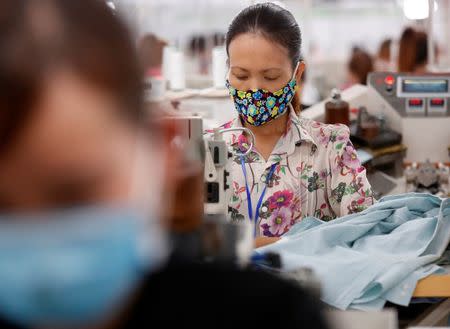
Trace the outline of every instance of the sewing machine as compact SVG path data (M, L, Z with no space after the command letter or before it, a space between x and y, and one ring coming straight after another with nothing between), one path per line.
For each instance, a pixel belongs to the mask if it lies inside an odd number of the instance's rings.
M443 162L448 161L447 147L450 140L450 74L440 74L416 75L376 72L368 75L368 112L374 114L380 114L384 116L392 129L402 134L402 141L408 149L406 155L406 160L412 162L423 162L427 160L434 162Z
M203 174L200 178L204 183L200 193L204 193L203 214L193 214L203 218L191 220L198 223L196 228L182 234L177 234L176 249L183 253L183 258L198 258L202 260L211 260L237 263L242 266L248 263L253 249L253 236L250 222L232 223L229 219L228 206L231 191L230 172L228 168L232 156L222 134L236 130L245 131L251 138L252 142L244 155L251 151L253 146L254 136L250 130L243 128L215 129L209 133L205 134L203 128L203 119L199 116L171 116L164 119L173 121L176 125L177 135L172 142L184 151L184 161L203 167ZM196 200L194 195L192 202ZM185 250L191 250L187 254ZM192 245L196 246L194 251ZM193 182L199 181L196 178Z
M447 148L450 141L450 74L439 74L415 75L385 72L375 72L368 75L367 86L356 85L342 92L342 98L350 103L350 108L366 107L369 114L379 117L383 117L390 128L402 135L402 142L407 148L405 160L409 162L422 162L428 159L432 162L445 162L449 160ZM326 100L309 108L302 113L303 117L319 121L324 121L324 106Z
M392 192L401 193L420 189L424 186L411 176L424 177L425 173L417 169L426 167L427 160L445 176L430 184L438 183L437 191L448 191L448 166L449 156L448 147L450 140L450 73L416 75L386 72L375 72L368 75L367 86L356 85L347 89L342 92L342 98L349 103L351 111L351 138L357 147L370 155L370 160L364 164L369 170L369 181L375 186L385 186L390 183L387 178L377 182L381 176L371 177L373 170L381 170L396 178L402 184L402 188L392 189L381 194ZM326 99L302 112L302 117L308 118L318 121L324 121ZM366 126L366 135L371 135L369 139L364 140L357 130L356 125L359 111L366 111L365 118L360 122ZM406 163L409 177L405 185L403 168Z
M253 250L253 244L251 226L244 223L230 223L227 219L229 194L230 190L228 163L231 156L222 135L228 131L224 129L213 130L211 134L204 135L201 117L191 116L189 117L175 117L170 119L176 120L180 126L178 139L183 141L182 145L187 157L194 161L204 163L203 179L204 187L204 213L202 225L199 235L195 235L193 239L181 241L181 249L189 248L188 244L201 242L200 255L202 260L213 260L238 262L243 265L248 264L250 256ZM441 297L446 298L450 297L450 275L433 275L422 280L418 283L414 297ZM313 273L308 272L308 268L300 268L298 272L281 273L288 279L294 280L319 295L320 291L320 285ZM442 314L450 306L450 299L446 299L442 303L434 305L430 310L430 315L417 324L434 324L442 318ZM281 265L268 264L266 259L257 261L263 263L265 270L269 267L274 269L275 273L281 274L275 269ZM354 313L342 312L329 316L349 317L354 321ZM250 262L254 264L254 255ZM280 261L275 258L274 264ZM389 318L395 319L395 315ZM378 317L379 313L374 315Z

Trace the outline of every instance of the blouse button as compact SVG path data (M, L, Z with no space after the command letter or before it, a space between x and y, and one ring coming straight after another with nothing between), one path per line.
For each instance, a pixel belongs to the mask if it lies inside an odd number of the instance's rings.
M262 176L261 180L263 181L261 182L265 182L266 180L266 176Z
M262 212L267 212L268 210L269 209L265 206L261 208Z

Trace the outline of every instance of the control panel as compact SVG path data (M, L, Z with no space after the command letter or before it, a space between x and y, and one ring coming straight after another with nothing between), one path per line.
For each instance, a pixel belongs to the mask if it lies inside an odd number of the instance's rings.
M389 127L393 130L402 134L402 144L407 147L406 161L422 163L427 160L431 162L447 162L449 158L447 148L450 144L450 73L428 74L418 75L388 72L375 72L368 75L367 109L370 114L382 116Z
M369 74L368 80L368 86L376 91L391 107L397 111L400 116L423 117L450 116L449 106L450 96L450 74L422 75L417 75L387 72L376 72Z

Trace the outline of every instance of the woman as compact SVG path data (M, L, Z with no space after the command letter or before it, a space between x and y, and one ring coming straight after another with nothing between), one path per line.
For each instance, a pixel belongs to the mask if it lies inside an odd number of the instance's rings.
M403 32L400 39L399 46L398 62L397 65L398 72L413 72L415 66L416 56L416 32L412 27L407 27Z
M341 125L328 125L299 118L300 111L297 90L305 65L301 60L301 36L298 24L290 12L274 4L264 3L245 8L233 21L228 29L226 45L229 63L229 73L228 86L238 114L236 118L224 127L245 127L251 130L256 137L255 148L246 157L236 156L232 165L233 193L230 203L231 216L233 220L251 220L255 226L256 242L256 246L275 241L305 216L314 216L328 221L340 216L360 211L373 204L371 188L350 140L348 127ZM229 143L238 153L247 150L250 142L245 134L230 134Z
M426 33L422 31L417 31L416 34L416 58L414 70L413 72L416 74L425 74L429 71L427 70L428 58L428 37ZM438 53L437 48L436 46L435 48L435 53L437 54Z
M355 84L359 84L366 85L367 81L367 77L369 73L373 71L373 62L371 56L365 51L357 47L352 50L352 54L347 65L347 81L348 83L347 88Z
M6 327L1 318L25 327L44 328L71 326L81 328L95 324L107 326L117 318L110 313L121 314L122 304L140 283L144 274L152 272L164 262L168 252L158 215L161 203L154 191L161 191L164 174L152 177L151 172L160 170L170 153L159 151L159 133L144 138L143 112L141 75L133 44L126 29L102 1L6 0L0 2L0 34L2 49L0 59L0 220L0 327ZM148 252L141 258L135 244L149 245Z
M294 284L264 272L210 264L175 264L156 272L166 260L168 252L159 218L170 192L180 160L160 136L168 136L153 121L151 133L144 130L141 75L132 42L125 27L101 0L70 1L52 0L1 0L0 5L0 85L0 328L96 328L101 329L203 327L231 328L237 326L267 328L298 328L303 325L319 329L326 328L317 305L304 291ZM274 307L267 318L267 302L283 300L283 307ZM152 119L157 113L150 111Z
M402 34L399 45L398 67L398 71L401 72L419 74L423 74L427 73L428 53L428 38L426 33L422 31L417 31L410 27L406 27ZM438 49L435 45L435 52L438 56Z
M395 69L393 64L392 55L393 51L391 50L393 43L392 39L388 38L383 40L379 47L374 63L374 67L375 71L382 72L387 72L392 71Z

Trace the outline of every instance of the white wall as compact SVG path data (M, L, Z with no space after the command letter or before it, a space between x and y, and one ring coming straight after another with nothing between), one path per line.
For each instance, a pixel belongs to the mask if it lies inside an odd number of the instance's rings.
M297 19L302 30L304 55L309 67L309 74L313 76L327 75L329 85L338 84L343 78L345 74L345 64L352 46L358 45L375 54L382 39L389 37L398 40L404 27L417 23L407 20L404 16L398 0L284 0L283 2L293 13ZM125 13L138 36L148 32L152 32L168 40L173 44L177 44L183 47L192 35L201 33L210 34L217 32L226 32L228 26L232 19L242 8L255 1L249 0L115 0L121 12ZM450 56L448 49L450 44L449 20L450 0L437 0L440 9L436 16L435 24L436 38L447 52L445 56Z

